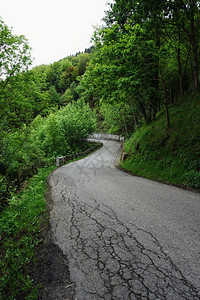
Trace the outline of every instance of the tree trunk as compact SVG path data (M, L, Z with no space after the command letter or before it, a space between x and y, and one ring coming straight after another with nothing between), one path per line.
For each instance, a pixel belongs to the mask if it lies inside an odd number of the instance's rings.
M167 128L171 127L170 126L170 120L168 106L167 96L166 87L164 79L164 77L161 70L160 71L160 77L162 85L164 98L164 102L165 110L166 118Z
M171 127L170 126L170 122L169 113L167 99L166 98L164 99L165 111L166 114L167 128Z
M199 93L200 90L199 85L199 67L198 56L198 52L197 48L198 49L197 45L194 44L193 47L193 51L194 67L194 89L195 93Z
M199 28L195 25L195 21L199 18L198 14L195 11L200 9L197 7L199 1L190 0L188 5L187 6L187 1L179 0L177 0L177 1L184 12L185 21L183 26L182 27L182 28L185 32L187 35L192 47L193 58L193 69L194 85L194 89L195 93L199 93L200 91L199 76L199 62L198 57L199 39L198 34L199 36ZM186 27L188 23L189 27Z
M123 121L126 135L128 135L128 131L126 123L124 118L123 117Z
M142 102L138 101L142 115L143 115L145 120L147 124L151 122L151 120L149 116L147 115L144 105L143 106Z
M178 48L177 51L178 60L179 72L179 78L180 90L180 94L183 95L183 82L182 69L181 65L180 52L180 48Z
M192 5L192 15L190 20L191 32L190 40L191 40L193 56L193 62L194 70L193 68L194 78L194 89L195 93L199 93L200 89L199 80L199 68L198 51L198 42L196 37L197 31L197 30L195 27L195 26L194 7Z
M177 50L178 67L179 71L179 76L180 90L180 94L183 95L183 81L182 70L181 61L181 57L180 42L181 42L180 39L181 38L180 33L180 29L179 27L178 32L179 46Z

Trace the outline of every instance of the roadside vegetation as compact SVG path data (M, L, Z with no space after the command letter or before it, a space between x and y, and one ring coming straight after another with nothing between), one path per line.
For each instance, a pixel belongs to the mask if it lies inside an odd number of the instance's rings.
M40 66L30 70L31 56L30 48L24 36L16 37L0 18L0 47L1 51L0 74L0 197L0 271L0 299L37 299L37 289L29 272L30 264L35 263L34 250L41 242L40 233L42 225L48 217L44 195L46 186L46 179L50 172L55 168L56 156L60 156L82 152L94 146L86 141L86 137L96 129L96 114L83 99L79 98L75 90L79 78L84 73L90 56L88 52L78 54L73 57L66 58L49 66Z
M171 124L170 128L166 130L165 121L165 114L163 110L158 114L155 120L150 124L145 124L128 139L125 144L125 150L129 157L123 162L122 167L134 174L142 176L147 178L181 186L187 188L200 189L200 105L200 96L186 96L178 99L176 104L169 108L169 112L171 117Z
M93 37L95 45L92 57L79 85L77 90L90 105L97 107L100 117L99 129L103 131L121 134L126 137L125 149L129 155L128 159L123 163L123 167L139 175L149 178L198 189L200 185L200 114L199 101L200 85L199 80L200 48L200 9L198 1L152 1L148 0L136 1L115 0L111 5L105 16L105 26L96 30Z
M42 242L40 235L40 232L45 219L48 219L48 214L46 208L45 196L46 184L46 178L55 167L49 167L40 170L37 175L35 175L25 183L25 187L20 192L13 194L9 201L9 206L6 207L1 214L0 222L1 222L0 234L1 240L1 253L0 267L1 283L0 287L2 299L37 299L37 289L29 272L29 267L32 260L35 260L34 253L35 247Z
M93 46L84 52L60 60L49 65L42 65L31 69L31 49L25 36L15 36L0 17L0 200L1 226L0 230L1 282L1 299L37 299L37 291L28 270L29 262L34 260L34 248L41 243L39 236L43 220L48 219L44 197L46 177L54 168L56 157L84 151L91 146L85 141L86 136L95 131L119 134L126 136L125 149L129 156L121 166L135 174L149 178L200 190L200 84L199 79L200 57L200 8L199 1L184 0L143 0L139 1L125 0L114 0L108 7L104 20L104 26L96 29L93 36Z
M55 112L45 117L37 116L29 125L23 124L21 127L10 132L4 132L1 142L1 152L2 156L0 157L1 171L0 181L1 191L0 195L1 207L3 207L7 204L7 200L12 194L20 189L27 178L37 173L38 169L46 166L55 165L56 156L60 156L75 153L81 152L92 146L89 143L85 142L87 135L95 130L96 126L96 119L95 115L84 101L78 100L75 102L71 103Z
M47 180L52 171L56 169L55 164L54 166L44 167L39 169L36 175L25 181L21 190L16 193L12 193L8 204L1 213L0 220L1 225L0 230L0 254L1 258L0 263L0 289L2 299L6 299L10 300L17 299L38 299L39 290L43 287L34 281L32 271L34 265L37 266L38 257L35 257L36 249L43 245L43 238L48 229L49 219L49 209L47 206L47 198L46 194L49 188ZM94 144L88 143L84 146L88 149L95 146ZM75 159L67 162L68 164L79 159ZM84 158L84 156L79 158L80 159ZM100 143L99 148L102 146Z

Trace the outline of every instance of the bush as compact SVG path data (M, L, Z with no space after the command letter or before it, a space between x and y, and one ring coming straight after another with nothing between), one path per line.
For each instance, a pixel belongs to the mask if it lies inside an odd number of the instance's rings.
M43 166L52 164L55 160L56 156L60 156L83 151L81 150L86 148L84 146L86 137L95 130L96 124L96 116L85 102L81 100L78 100L55 112L44 118L37 116L33 121L30 126L23 125L21 128L9 133L5 133L2 139L0 153L1 178L0 179L0 196L1 206L5 202L6 192L9 187L21 186L25 179L37 173L38 168Z
M0 219L1 224L0 231L1 242L0 263L0 293L3 299L13 300L14 299L37 299L36 291L33 280L28 269L31 261L34 257L34 249L41 241L40 232L44 215L44 210L46 206L46 203L44 199L44 195L46 188L46 179L49 174L54 168L47 168L41 169L37 175L33 176L26 185L26 189L22 192L13 195L9 202L9 206L5 208L1 214Z
M42 126L39 131L39 139L41 143L41 148L45 153L46 157L53 157L81 151L84 143L84 139L91 133L95 130L96 126L96 116L85 102L81 100L77 100L79 101L71 103L65 107L61 109L56 113L52 114L47 118Z

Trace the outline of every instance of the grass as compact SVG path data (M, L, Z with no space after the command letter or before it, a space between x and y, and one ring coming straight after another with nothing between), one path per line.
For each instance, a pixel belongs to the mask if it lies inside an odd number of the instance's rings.
M26 188L22 191L12 197L9 201L9 206L3 210L0 221L1 225L0 231L1 247L0 255L1 255L0 269L1 271L0 276L1 280L0 287L1 295L2 299L12 300L17 299L37 299L37 290L34 286L33 281L28 273L29 264L34 257L34 248L41 242L40 235L41 224L48 214L45 209L46 205L44 194L46 189L46 178L55 167L48 167L40 170L38 174L31 178L26 184Z
M34 176L25 183L25 188L18 193L13 195L9 200L9 204L2 212L0 218L1 227L0 232L0 299L4 300L38 299L38 291L39 287L35 286L34 282L30 275L29 269L32 263L36 262L35 253L35 247L42 242L40 231L45 220L48 220L48 212L46 208L45 194L47 186L46 185L46 180L48 176L56 167L47 167L39 170L38 174ZM86 156L67 162L68 163L78 160L87 156ZM87 145L91 147L91 142ZM99 149L103 146L99 144ZM90 154L96 150L89 152Z
M193 97L189 96L178 100L176 104L169 108L171 123L171 127L167 130L166 125L165 114L163 110L158 114L156 120L149 125L145 125L132 135L130 139L125 144L125 149L129 156L122 165L123 168L137 175L151 179L158 180L173 184L191 188L200 189L200 96Z

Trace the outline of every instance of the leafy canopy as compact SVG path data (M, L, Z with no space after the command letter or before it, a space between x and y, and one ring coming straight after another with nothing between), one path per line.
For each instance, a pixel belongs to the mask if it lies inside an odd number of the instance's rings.
M8 82L8 79L12 76L14 76L27 69L31 63L31 59L30 48L28 44L27 39L22 35L19 36L12 34L12 30L5 24L0 17L0 83L4 85Z

